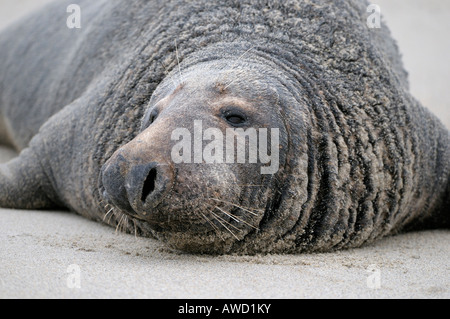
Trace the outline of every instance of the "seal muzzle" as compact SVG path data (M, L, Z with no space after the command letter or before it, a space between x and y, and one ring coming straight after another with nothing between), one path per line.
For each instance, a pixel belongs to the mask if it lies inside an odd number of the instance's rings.
M103 195L108 201L123 211L135 217L148 217L156 206L161 203L169 190L173 181L173 175L168 165L155 162L143 163L139 163L127 161L123 155L119 154L103 166L102 175L102 182L105 190Z

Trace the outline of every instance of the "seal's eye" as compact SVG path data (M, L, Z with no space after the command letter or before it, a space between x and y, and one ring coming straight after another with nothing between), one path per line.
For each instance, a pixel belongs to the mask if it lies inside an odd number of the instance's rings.
M148 125L152 124L156 119L158 115L158 111L156 109L152 110L152 111L149 116Z
M141 132L148 128L156 119L158 117L159 113L157 109L153 109L151 112L146 114L142 122L141 128Z
M237 125L243 124L245 121L246 120L242 117L238 115L231 115L226 117L227 120L230 124Z
M241 126L247 123L247 119L245 115L238 111L234 110L233 111L229 111L225 112L224 117L225 119L230 125L235 126Z

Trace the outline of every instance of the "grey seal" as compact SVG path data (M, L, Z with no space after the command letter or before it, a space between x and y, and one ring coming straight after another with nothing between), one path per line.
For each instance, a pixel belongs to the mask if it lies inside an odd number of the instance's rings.
M80 30L66 27L66 8L72 1L58 1L2 32L0 38L0 140L22 152L18 157L0 166L0 206L24 209L66 208L90 219L101 221L139 235L155 237L177 249L201 253L292 253L334 250L360 246L399 231L449 226L450 161L449 132L438 119L411 96L398 49L385 24L379 30L367 27L367 1L293 0L206 1L80 0L82 23ZM279 169L274 174L261 174L262 163L174 163L172 154L174 141L170 138L175 129L191 130L199 119L203 125L225 131L229 128L277 128L279 132Z

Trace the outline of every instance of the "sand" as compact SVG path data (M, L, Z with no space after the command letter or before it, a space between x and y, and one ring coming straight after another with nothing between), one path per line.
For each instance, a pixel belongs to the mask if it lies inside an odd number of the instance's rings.
M367 247L326 254L247 256L224 256L218 257L190 255L171 250L158 241L120 233L111 228L67 212L19 211L0 209L0 298L450 298L450 230L440 230L410 233L389 237ZM450 63L448 57L450 38L446 35L450 27L450 3L437 0L377 0L401 48L406 67L410 73L412 90L416 97L432 110L450 127ZM2 0L0 4L0 29L47 0ZM0 162L14 156L13 152L1 148Z

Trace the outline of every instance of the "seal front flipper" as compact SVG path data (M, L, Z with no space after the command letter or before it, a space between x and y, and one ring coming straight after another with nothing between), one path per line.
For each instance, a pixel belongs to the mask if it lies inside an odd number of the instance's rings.
M38 155L30 147L23 150L19 156L6 163L0 165L0 207L19 209L36 209L53 208L59 206L53 193L51 185L43 169Z

